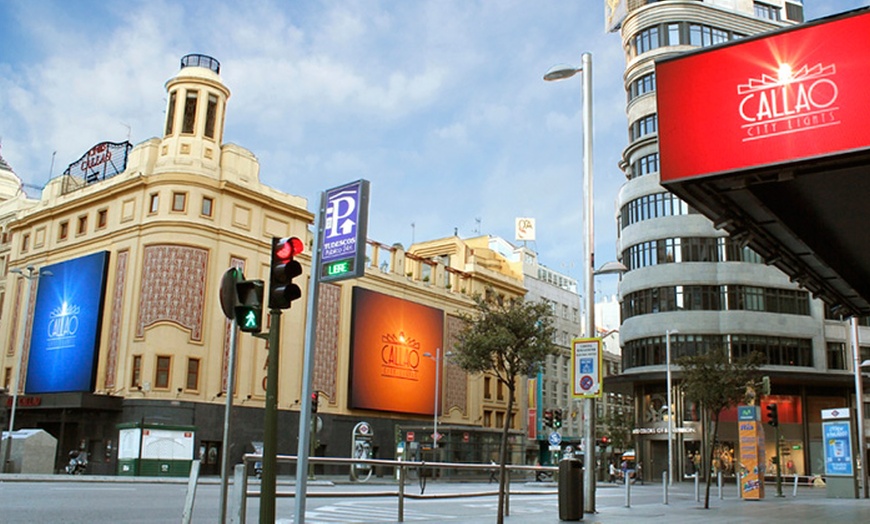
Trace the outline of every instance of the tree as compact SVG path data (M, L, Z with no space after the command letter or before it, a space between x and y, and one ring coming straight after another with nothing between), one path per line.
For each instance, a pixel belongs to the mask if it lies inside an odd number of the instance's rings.
M508 404L503 426L499 451L499 485L498 524L503 523L505 495L508 434L511 423L519 377L536 373L548 355L556 354L558 350L552 343L555 333L552 321L550 306L542 302L527 302L521 297L509 299L502 297L487 298L475 296L475 313L461 315L466 322L453 349L452 361L469 374L488 373L496 377L497 381L505 386L508 396Z
M710 453L706 460L701 460L701 471L706 477L705 509L709 509L709 501L712 475L709 471L714 459L715 445L718 438L719 418L723 410L746 400L757 381L757 368L762 364L762 355L756 352L737 358L731 358L727 349L722 348L701 354L682 357L677 360L682 369L682 379L681 386L686 397L698 403L701 412L702 438L706 440L705 448ZM707 420L712 423L712 433L707 430Z

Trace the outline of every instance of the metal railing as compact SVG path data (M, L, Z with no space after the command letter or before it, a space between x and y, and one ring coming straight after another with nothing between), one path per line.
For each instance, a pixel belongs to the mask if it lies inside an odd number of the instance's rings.
M489 496L497 494L498 490L431 495L423 495L423 488L420 495L406 493L408 470L416 470L421 473L434 469L475 470L483 472L490 472L499 470L498 464L479 464L373 459L363 459L332 457L309 457L309 464L347 465L351 468L361 465L389 467L397 470L397 489L374 490L363 492L309 492L305 495L310 497L377 496L395 496L397 500L397 522L404 522L404 505L405 499ZM245 454L242 463L235 466L234 475L232 523L245 524L248 497L260 498L260 491L248 491L248 464L262 460L262 454ZM510 488L511 472L530 472L533 478L537 472L548 472L557 478L558 466L530 466L508 464L506 469L505 515L510 516ZM296 463L297 456L281 455L276 457L278 463ZM523 490L522 494L556 494L556 490L540 491ZM296 492L276 492L275 497L294 497Z

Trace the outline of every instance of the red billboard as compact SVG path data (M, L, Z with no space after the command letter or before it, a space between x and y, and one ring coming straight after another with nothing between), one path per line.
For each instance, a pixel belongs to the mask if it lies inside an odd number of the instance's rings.
M659 62L656 67L661 182L666 183L708 175L805 160L836 154L870 149L870 103L867 92L870 81L870 12L865 10L855 15L800 27Z
M438 356L438 348L443 348L443 310L437 309L361 288L353 288L353 309L351 343L350 395L349 404L352 408L366 409L433 416L434 412L436 365L441 365L433 357Z

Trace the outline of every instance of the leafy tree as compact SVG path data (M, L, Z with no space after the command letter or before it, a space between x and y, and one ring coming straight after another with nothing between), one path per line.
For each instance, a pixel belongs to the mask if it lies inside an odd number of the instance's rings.
M687 398L696 401L700 406L702 427L702 438L706 439L705 448L709 454L706 460L701 460L701 471L706 477L705 509L709 509L709 501L712 476L709 470L714 461L715 444L718 438L719 418L723 410L746 400L757 380L757 368L762 364L762 355L756 352L742 357L732 359L726 349L720 348L706 353L678 358L677 362L682 368L682 377L681 386ZM712 432L708 432L706 421L712 422Z
M505 386L508 394L508 404L501 437L499 459L499 486L498 523L504 523L505 486L509 428L511 424L519 377L533 374L544 362L546 357L557 353L558 349L552 343L555 333L552 320L550 306L542 302L527 302L521 297L509 299L500 296L488 298L475 296L476 307L474 313L461 316L467 322L459 334L457 343L453 349L452 361L469 374L489 373Z
M620 450L624 451L632 447L632 430L634 427L633 414L627 407L623 407L613 410L608 410L603 419L602 423L607 429L606 435L609 437L613 450Z

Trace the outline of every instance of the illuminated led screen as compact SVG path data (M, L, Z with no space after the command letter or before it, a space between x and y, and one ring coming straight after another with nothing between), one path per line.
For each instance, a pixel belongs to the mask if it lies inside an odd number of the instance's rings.
M801 161L870 148L870 104L866 95L870 81L870 61L866 52L870 47L870 14L866 13L798 28L661 61L656 66L658 126L662 182L667 183L708 175Z
M30 394L81 391L93 391L98 352L109 252L100 252L91 255L44 267L41 272L50 274L39 278L26 380L26 393Z
M438 348L443 348L443 311L361 288L355 287L353 291L353 308L351 346L350 396L349 403L352 408L427 415L434 415L436 361L425 354L436 356Z

